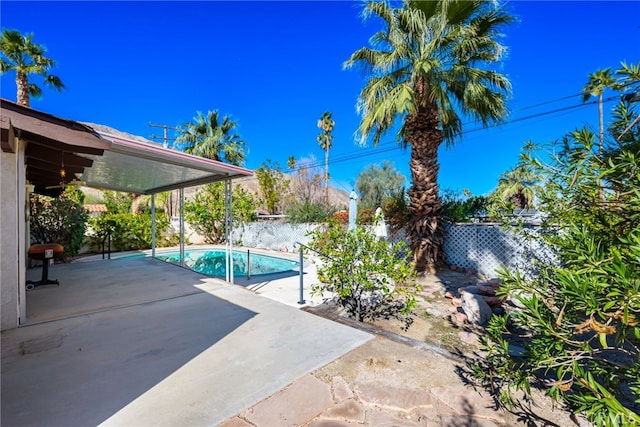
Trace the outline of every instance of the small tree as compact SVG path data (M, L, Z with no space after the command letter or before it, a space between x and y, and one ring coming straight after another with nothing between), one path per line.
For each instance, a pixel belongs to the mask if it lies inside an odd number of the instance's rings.
M278 162L274 163L269 159L256 170L256 174L260 188L262 201L265 205L270 214L277 214L281 212L283 208L283 202L287 195L289 186L289 181L281 171Z
M359 321L385 316L403 315L407 319L415 304L415 299L408 285L415 276L414 268L406 261L406 253L403 242L393 245L385 241L378 240L372 232L363 226L358 226L353 230L346 230L344 226L337 222L330 222L325 230L318 229L313 232L310 247L321 254L322 265L318 269L318 276L322 283L314 286L313 291L321 294L328 291L335 293L338 303L345 309L349 316Z
M395 169L393 162L386 160L381 165L375 164L370 165L359 174L356 181L356 190L360 197L359 204L359 209L369 209L375 211L378 207L382 207L393 197L404 190L405 177Z
M193 201L185 203L184 208L186 221L204 238L207 243L219 243L224 241L225 233L225 220L224 187L223 183L215 183L206 185L196 193ZM238 186L233 189L232 200L233 222L255 220L255 201L252 195Z

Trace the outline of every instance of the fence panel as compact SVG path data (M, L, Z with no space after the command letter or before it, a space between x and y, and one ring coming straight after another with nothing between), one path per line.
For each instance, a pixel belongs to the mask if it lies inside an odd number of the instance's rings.
M321 225L317 224L294 224L278 222L262 221L238 225L234 228L233 237L234 244L239 244L246 247L275 250L283 252L296 252L298 248L293 246L297 242L308 245L311 239L307 235Z
M537 267L533 261L538 260L545 263L554 263L556 259L552 250L540 240L541 229L535 225L524 228L520 234L496 224L446 224L445 229L444 247L445 263L465 268L472 268L485 275L493 275L503 265L510 270L518 269L527 276L536 275Z
M539 260L545 263L555 263L554 253L540 239L541 229L536 226L526 227L521 234L507 229L497 224L445 224L444 229L444 259L446 264L467 268L472 268L482 274L493 276L502 265L511 270L519 269L525 275L531 276L536 274L537 268L532 260ZM307 245L311 242L307 234L322 225L318 224L292 224L280 222L261 221L236 225L233 235L234 243L242 246L288 252L294 252L298 250L294 243L299 242ZM388 226L386 240L392 243L403 241L408 243L404 228L391 234Z

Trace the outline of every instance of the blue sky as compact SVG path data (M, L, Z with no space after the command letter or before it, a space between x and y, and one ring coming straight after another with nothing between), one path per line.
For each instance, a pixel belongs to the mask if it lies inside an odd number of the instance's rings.
M367 44L370 36L380 28L374 20L365 22L360 18L361 3L350 1L127 2L1 1L0 6L0 26L34 34L34 41L47 47L47 54L58 62L52 73L61 77L68 88L61 93L46 89L42 98L32 100L31 107L70 119L103 124L141 136L162 135L162 129L149 127L149 122L174 126L191 120L198 111L218 110L238 121L238 131L249 146L246 167L257 168L268 158L285 167L289 156L300 158L312 155L322 164L325 155L316 142L316 122L324 111L331 111L335 120L334 145L330 152L330 172L333 184L347 192L353 187L359 173L370 164L390 160L409 182L409 152L399 148L392 133L376 148L357 146L353 137L360 120L354 107L364 80L358 70L343 71L342 64L352 52ZM510 124L483 130L471 120L465 120L463 139L452 148L441 148L439 182L442 189L469 189L474 195L486 194L495 188L499 175L514 165L524 141L546 143L583 124L597 127L597 106L589 105L554 113L548 112L582 104L579 94L590 73L606 67L617 68L622 60L632 64L640 62L640 1L611 2L589 1L511 1L506 5L519 21L506 29L503 41L509 52L499 69L510 77L514 89L509 102ZM16 100L13 73L1 76L1 97Z

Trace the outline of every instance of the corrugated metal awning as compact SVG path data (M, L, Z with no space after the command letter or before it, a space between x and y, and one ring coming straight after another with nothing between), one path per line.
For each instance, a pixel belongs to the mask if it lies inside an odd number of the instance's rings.
M12 151L16 148L14 138L19 138L27 143L25 155L28 181L35 185L35 193L57 195L61 188L53 188L62 182L66 184L76 177L89 187L143 194L149 194L245 176L253 175L252 170L167 149L157 144L142 141L138 138L100 132L85 124L51 115L2 99L0 116L2 151ZM66 170L64 179L60 174L61 169Z

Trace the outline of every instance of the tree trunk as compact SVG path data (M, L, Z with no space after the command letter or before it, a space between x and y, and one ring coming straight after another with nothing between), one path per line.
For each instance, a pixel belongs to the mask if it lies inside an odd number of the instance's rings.
M17 96L17 104L22 105L28 107L30 106L30 99L28 83L28 79L26 74L21 72L17 72L16 76Z
M325 151L325 204L327 208L329 205L329 148L327 144L327 147Z
M411 154L410 167L412 179L412 185L408 192L409 196L409 210L411 217L407 227L409 241L417 271L435 273L438 265L442 263L442 253L443 235L440 222L441 208L437 179L439 167L437 158L438 154L438 149L443 140L442 132L438 128L437 110L433 109L429 112L419 112L409 116L405 124L407 132L405 139L411 146Z

